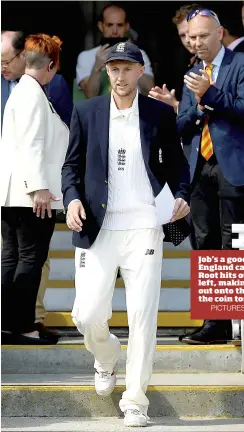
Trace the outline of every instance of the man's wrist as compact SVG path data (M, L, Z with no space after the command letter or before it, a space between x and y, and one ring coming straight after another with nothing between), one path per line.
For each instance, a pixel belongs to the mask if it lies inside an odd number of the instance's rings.
M93 72L98 73L100 73L102 69L104 66L105 65L101 65L101 66L95 64L93 68Z
M73 199L68 205L67 209L68 209L70 205L74 202L80 202L81 204L81 200L79 199Z
M197 107L199 110L204 111L205 109L206 108L202 105L198 103Z
M176 100L173 104L173 106L175 113L179 114L178 113L179 105L179 101Z

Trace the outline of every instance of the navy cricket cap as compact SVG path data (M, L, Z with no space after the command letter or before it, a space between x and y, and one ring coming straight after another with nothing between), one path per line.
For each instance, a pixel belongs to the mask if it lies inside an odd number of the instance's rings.
M107 59L106 59L105 63L107 63L110 61L116 60L120 60L134 62L139 63L144 66L144 62L142 54L139 48L134 44L130 42L120 42L111 47L108 53Z

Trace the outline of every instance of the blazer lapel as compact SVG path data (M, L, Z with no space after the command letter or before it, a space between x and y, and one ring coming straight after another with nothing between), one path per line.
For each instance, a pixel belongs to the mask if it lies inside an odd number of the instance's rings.
M220 90L221 90L224 84L226 78L230 69L231 64L230 64L233 57L233 53L230 50L226 49L225 50L225 54L222 61L219 71L218 76L216 82L216 87Z
M149 167L150 147L150 140L151 136L152 126L150 119L150 114L148 111L148 107L140 93L138 97L139 111L139 115L140 133L142 149L142 152L145 164L147 168Z
M150 158L151 142L151 138L153 126L153 113L148 110L147 97L143 96L140 93L138 97L139 111L139 117L140 133L142 152L143 157L147 173L155 196L159 193L162 188L156 179L150 167Z
M106 95L101 99L101 103L97 111L97 126L95 132L97 134L100 144L101 151L101 155L104 167L106 174L107 177L108 175L108 158L109 136L109 128L110 106L110 101L111 95Z

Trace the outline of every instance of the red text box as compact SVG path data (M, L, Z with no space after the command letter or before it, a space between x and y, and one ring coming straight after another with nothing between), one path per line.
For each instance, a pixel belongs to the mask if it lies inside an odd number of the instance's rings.
M191 254L191 319L219 319L223 320L230 319L244 319L244 250L207 250L199 251L193 250Z

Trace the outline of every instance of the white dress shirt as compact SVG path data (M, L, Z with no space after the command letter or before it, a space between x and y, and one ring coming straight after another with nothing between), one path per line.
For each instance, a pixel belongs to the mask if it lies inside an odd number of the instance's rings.
M243 40L244 42L244 36L242 37L241 37L235 40L228 45L227 48L233 51Z

